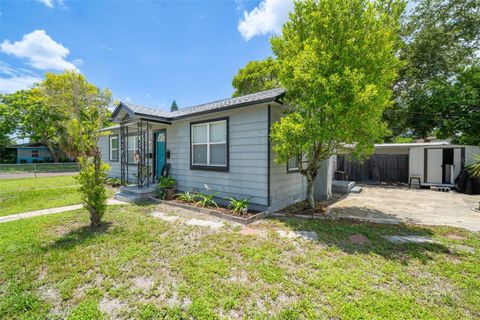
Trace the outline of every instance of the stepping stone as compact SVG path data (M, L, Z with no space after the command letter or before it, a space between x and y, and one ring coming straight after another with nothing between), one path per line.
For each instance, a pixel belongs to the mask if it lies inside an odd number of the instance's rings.
M360 234L356 234L354 235L350 235L348 238L349 241L354 244L361 245L365 244L370 242L368 238Z
M278 233L280 237L291 239L302 238L308 240L317 240L318 236L316 232L310 231L297 231L281 230L277 230L277 235Z
M222 227L224 223L218 222L205 220L195 219L196 218L188 220L186 222L187 225L198 226L209 227L213 229L218 229Z
M407 236L394 235L392 236L383 236L386 240L391 242L400 244L407 243L440 243L437 241L432 239L432 238L413 235Z
M454 248L459 251L466 252L473 254L475 253L475 249L472 247L464 245L458 244L454 245L453 244L453 249Z
M444 236L447 238L453 240L464 240L468 239L466 237L455 234L448 234Z
M171 216L164 214L166 213L156 211L151 213L152 217L157 218L158 218L164 221L171 222L177 221L181 217L172 215Z
M260 235L265 234L265 231L261 229L256 229L248 227L244 227L238 232L242 235Z

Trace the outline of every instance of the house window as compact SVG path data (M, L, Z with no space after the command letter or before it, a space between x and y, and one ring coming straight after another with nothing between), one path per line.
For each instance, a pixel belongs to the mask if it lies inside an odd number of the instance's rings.
M293 157L289 159L287 163L287 173L299 172L299 163L297 159L298 158Z
M129 135L127 141L127 163L130 164L137 164L135 163L134 154L140 153L139 152L138 148L139 140L139 135Z
M119 145L118 140L119 142L118 135L113 135L115 136L110 136L109 139L110 152L109 159L111 161L118 161L119 155Z
M228 170L228 117L207 122L197 123L191 123L191 169L199 169L225 171Z
M31 157L34 158L38 158L39 156L39 151L37 150L32 150L31 153Z

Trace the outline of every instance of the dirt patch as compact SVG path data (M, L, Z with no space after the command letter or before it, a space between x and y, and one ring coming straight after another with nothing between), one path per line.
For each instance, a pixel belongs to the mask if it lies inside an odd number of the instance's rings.
M154 284L154 279L150 277L136 277L137 278L133 278L131 281L135 288L137 288L143 290L148 290L152 288Z
M466 237L451 233L444 236L447 238L453 240L457 240L461 241L466 240L468 239Z
M120 300L112 298L107 298L105 297L100 301L99 306L100 310L108 315L110 319L118 319L119 317L120 310L126 307L126 304L122 303Z
M262 236L266 234L266 232L265 230L256 228L252 228L248 226L244 226L239 232L239 234L247 236L248 235Z
M368 238L360 234L356 234L354 235L350 235L348 238L349 241L354 244L358 245L362 245L366 244L370 242Z

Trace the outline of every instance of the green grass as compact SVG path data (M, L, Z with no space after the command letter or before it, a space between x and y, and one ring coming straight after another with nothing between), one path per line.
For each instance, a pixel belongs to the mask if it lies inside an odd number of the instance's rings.
M163 222L148 215L153 206L109 207L102 226L93 230L88 227L88 216L85 210L0 224L0 315L7 319L57 318L78 319L98 319L112 317L130 319L212 319L243 318L266 319L331 319L472 319L480 317L480 235L460 229L358 224L347 222L288 220L266 220L256 227L265 229L265 236L242 236L237 229L226 228L218 231L176 223ZM381 236L390 234L418 234L435 238L440 244L393 245ZM304 241L280 238L274 230L284 229L317 231L318 241ZM369 237L370 243L362 246L352 244L346 239L354 233ZM474 247L475 254L454 250L455 243ZM452 240L445 236L453 233L466 239Z
M67 162L63 163L52 163L18 164L0 164L0 173L30 173L39 172L43 173L54 172L78 172L79 168L78 163Z
M57 177L23 178L17 179L0 179L0 216L2 216L29 211L78 204L82 201L78 189L78 181L72 176L59 176ZM109 191L110 196L113 192Z

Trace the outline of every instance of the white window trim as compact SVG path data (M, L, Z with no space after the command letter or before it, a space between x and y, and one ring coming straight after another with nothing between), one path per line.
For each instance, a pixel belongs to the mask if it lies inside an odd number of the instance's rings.
M289 167L288 162L287 163L287 172L290 173L294 173L299 171L299 164L297 160L297 166L295 167ZM292 157L291 159L293 159ZM290 159L289 160L290 162Z
M119 139L118 135L112 135L114 136L109 136L109 148L110 152L109 157L109 161L115 161L119 161ZM112 143L112 142L115 138L117 141L117 148L115 149L113 148ZM113 153L114 149L117 154L117 159L115 160L113 157Z
M192 155L191 164L194 166L200 166L221 167L227 167L227 156L228 158L227 151L228 153L227 146L227 140L226 142L228 128L226 120L219 120L221 121L216 121L200 123L191 125L191 136L192 134L191 149ZM210 164L210 145L225 145L226 150L225 155L225 164L221 165L217 164ZM220 142L210 142L210 124L221 123L225 123L225 140ZM198 145L207 145L207 163L195 163L194 160L195 159L194 154L194 146ZM199 127L202 126L207 126L207 136L206 143L194 143L195 138L194 137L194 127Z

